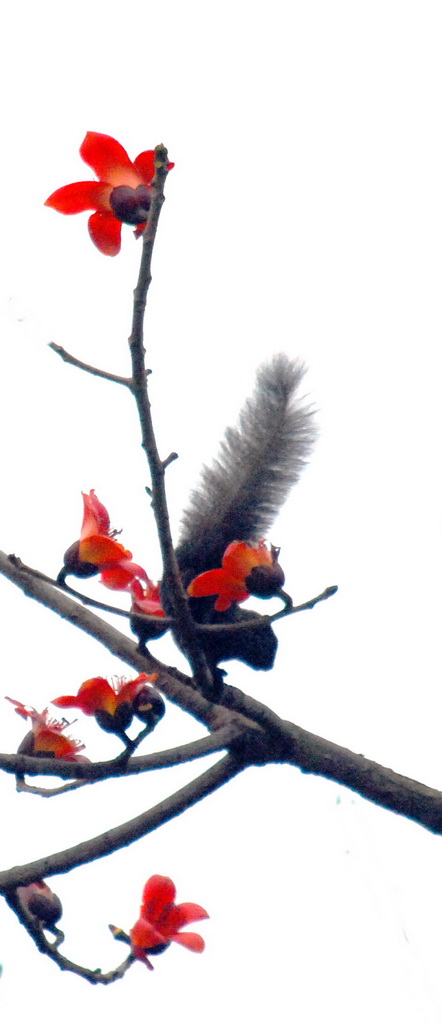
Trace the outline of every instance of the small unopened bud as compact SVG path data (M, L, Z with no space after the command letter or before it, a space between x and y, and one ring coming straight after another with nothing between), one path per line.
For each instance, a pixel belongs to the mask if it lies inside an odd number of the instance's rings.
M32 882L27 886L19 886L17 889L17 894L22 905L31 915L35 917L43 928L52 928L57 921L61 918L63 910L61 902L59 898L49 887L44 881Z
M164 701L159 691L154 686L146 686L138 693L133 702L133 711L137 718L148 725L152 730L164 715L166 710Z
M151 194L149 188L143 184L134 189L128 186L123 185L115 187L110 195L109 200L112 209L116 217L125 224L138 225L144 222L147 218L151 203Z

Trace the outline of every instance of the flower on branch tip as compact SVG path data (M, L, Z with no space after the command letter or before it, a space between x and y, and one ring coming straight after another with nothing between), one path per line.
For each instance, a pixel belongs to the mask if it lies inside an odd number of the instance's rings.
M42 879L31 883L26 886L18 886L16 891L21 904L25 909L42 928L48 928L53 930L54 926L61 918L63 911L62 905L59 898Z
M279 549L272 545L268 549L264 540L256 544L249 544L243 541L234 541L227 547L222 560L222 568L212 569L197 576L188 587L188 592L191 597L202 597L218 595L214 606L217 611L226 611L233 602L242 602L252 595L264 598L269 598L278 594L285 581L284 573L278 561Z
M145 884L143 892L139 919L131 930L130 935L133 957L141 960L152 970L152 966L147 958L147 954L155 955L163 952L173 941L194 952L202 952L205 947L204 939L198 934L190 932L181 932L182 927L200 920L208 918L208 914L201 906L191 903L175 904L176 888L171 879L165 876L153 875Z
M86 578L101 573L101 582L110 589L126 590L135 579L148 580L146 572L142 567L131 561L132 554L114 538L119 531L111 530L109 515L105 507L96 496L94 489L89 494L82 492L84 511L80 540L73 543L65 553L63 575L71 574L81 578Z
M51 703L62 708L79 708L84 714L95 717L98 724L107 732L122 734L130 725L134 715L153 729L165 712L165 704L158 690L150 684L156 680L157 674L149 675L142 673L130 682L123 678L115 680L110 683L103 677L94 677L82 683L76 695L61 696L54 699Z
M25 735L18 749L18 753L34 756L51 757L72 761L86 762L88 759L79 753L84 749L84 744L73 738L63 734L69 723L65 721L58 721L49 716L47 709L39 713L32 707L24 704L12 698L6 697L8 701L15 705L15 710L22 718L31 720L32 730Z
M105 255L114 256L119 253L121 246L121 223L136 225L135 236L139 237L143 233L151 203L152 184L155 177L155 150L141 152L132 163L124 148L113 138L105 134L88 131L80 148L80 155L98 177L98 181L77 182L58 189L44 203L63 214L74 214L89 210L94 210L88 221L89 234L96 247ZM168 171L175 165L169 161Z

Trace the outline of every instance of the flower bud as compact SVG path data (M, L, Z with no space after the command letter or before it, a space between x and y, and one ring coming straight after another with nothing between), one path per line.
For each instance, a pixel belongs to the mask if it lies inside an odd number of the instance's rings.
M29 913L35 917L43 928L52 928L57 921L61 918L63 910L61 902L59 898L49 887L44 881L32 882L27 886L19 886L17 889L17 894L22 905Z
M165 713L165 703L159 691L154 686L146 686L138 693L133 702L133 711L137 718L149 725L152 731Z

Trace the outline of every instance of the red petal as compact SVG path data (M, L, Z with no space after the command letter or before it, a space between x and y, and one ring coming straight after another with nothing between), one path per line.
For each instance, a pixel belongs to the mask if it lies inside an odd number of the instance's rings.
M121 244L121 222L116 219L113 215L100 212L96 212L90 217L88 223L89 234L93 242L102 253L109 256L115 256L120 252Z
M176 893L176 889L174 884L168 876L154 875L146 883L143 890L142 901L142 915L152 921L156 921L167 905L173 903Z
M124 564L131 556L131 552L126 550L123 545L107 536L101 535L91 535L80 541L79 550L80 559L85 562L89 562L95 565L106 566L115 562ZM127 562L128 566L134 563Z
M218 568L203 573L196 577L190 584L187 589L190 596L195 597L209 596L223 592L228 581L227 573L224 569Z
M193 923L199 920L208 919L209 916L205 909L198 905L191 903L183 903L178 905L176 909L180 912L181 920L180 928L187 924Z
M111 190L111 186L97 182L78 182L62 187L54 192L46 201L44 205L51 207L64 214L75 214L88 210L110 210L109 197Z
M104 134L92 132L88 132L80 148L80 154L85 162L94 170L100 180L110 183L113 187L124 184L135 188L143 182L140 173L136 170L125 149L113 138Z
M205 943L202 937L195 933L182 933L172 937L172 941L177 943L194 952L203 952L205 948Z
M110 589L121 590L129 590L135 577L147 578L144 569L140 566L133 562L128 560L121 560L111 568L106 568L102 570L101 583Z
M136 947L149 950L161 944L165 941L164 935L160 932L156 931L154 927L146 918L140 917L130 932L131 942Z
M117 703L117 699L114 691L105 678L101 677L94 677L82 683L76 696L62 696L50 702L59 707L75 707L79 708L87 715L94 715L97 710L105 710L112 714Z
M93 488L89 494L82 492L84 507L84 513L82 527L80 536L82 540L94 534L101 534L108 535L110 530L110 518L106 508L99 500L96 495Z
M144 183L150 185L156 173L154 160L155 156L154 151L145 151L137 156L134 162L134 166L136 167L142 178Z

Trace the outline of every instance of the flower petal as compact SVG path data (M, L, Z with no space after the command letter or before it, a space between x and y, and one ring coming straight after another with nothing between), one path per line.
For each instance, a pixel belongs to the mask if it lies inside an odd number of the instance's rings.
M152 921L156 921L166 906L173 903L176 893L175 885L168 876L154 875L149 878L144 887L142 898L142 916L147 918Z
M97 534L101 534L108 535L110 530L110 518L106 508L99 500L96 495L93 488L89 494L82 492L84 507L84 514L80 538L83 540L92 535Z
M123 563L131 558L131 552L126 550L120 543L109 537L101 535L87 536L85 539L80 541L79 552L81 560L95 565L106 566L115 562L119 563Z
M156 171L155 166L155 154L153 150L143 152L136 157L134 161L134 165L141 176L144 183L147 184L151 184L155 176Z
M227 571L222 568L218 568L203 573L196 577L190 584L187 589L188 594L192 597L197 597L210 596L223 592L229 581Z
M176 906L176 908L180 915L181 921L180 928L187 924L193 923L199 920L208 919L209 916L206 910L199 905L192 903L183 903Z
M50 702L59 707L73 707L80 708L87 715L94 715L97 710L105 710L112 714L117 703L117 698L115 692L105 678L101 677L94 677L83 682L80 687L76 696L62 696Z
M112 190L110 185L92 181L73 183L60 188L51 194L44 205L51 207L63 214L76 214L90 209L106 211L110 209L109 196Z
M101 576L101 583L110 589L121 590L129 590L135 578L147 578L145 571L142 567L131 561L123 559L117 562L115 566L103 568Z
M126 151L114 138L104 134L93 132L88 132L80 148L80 154L83 159L94 171L100 180L107 182L113 186L128 185L135 188L143 182L141 175L135 168Z
M177 943L194 952L203 952L205 948L205 943L202 937L198 934L188 932L190 933L183 933L172 936L172 941Z
M130 932L131 941L133 945L142 949L149 950L164 943L164 937L162 933L156 930L147 918L140 917Z
M104 254L110 256L115 256L120 252L121 246L121 222L116 219L113 214L109 214L101 212L96 212L90 217L88 223L89 232L91 239L98 249Z

